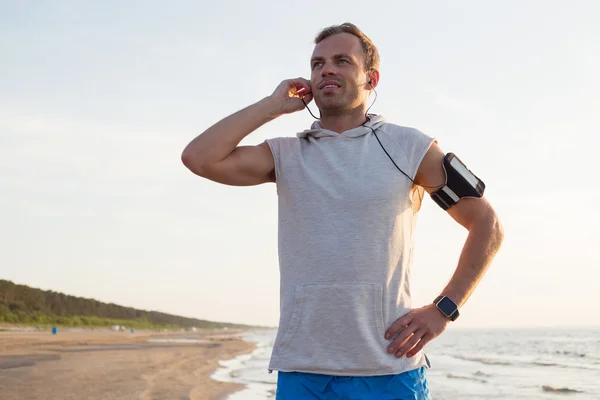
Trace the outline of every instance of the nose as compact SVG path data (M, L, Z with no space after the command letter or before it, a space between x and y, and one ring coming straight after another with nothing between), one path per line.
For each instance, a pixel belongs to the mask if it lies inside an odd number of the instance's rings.
M333 63L329 62L325 62L321 70L321 76L323 77L333 75L337 74L336 73L335 65Z

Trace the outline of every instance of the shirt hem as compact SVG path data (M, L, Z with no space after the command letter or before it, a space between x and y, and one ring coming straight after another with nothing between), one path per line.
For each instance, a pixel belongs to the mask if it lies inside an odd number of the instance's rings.
M269 365L269 371L288 372L294 372L314 374L336 376L346 376L359 377L376 376L395 375L425 367L429 368L429 366L424 355L423 356L420 362L413 363L397 368L383 368L372 371L356 371L350 372L342 370L338 370L313 368L291 368L281 365L279 366L275 361Z

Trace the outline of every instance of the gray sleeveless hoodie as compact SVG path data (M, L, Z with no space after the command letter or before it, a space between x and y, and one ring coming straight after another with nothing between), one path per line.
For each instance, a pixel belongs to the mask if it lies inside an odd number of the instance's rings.
M309 130L298 133L296 137L280 137L266 140L274 156L278 202L278 246L280 269L280 322L269 366L269 370L306 372L332 375L365 376L396 374L427 365L422 351L412 358L396 358L385 351L390 342L384 338L385 329L412 308L409 282L416 214L413 210L410 192L412 183L396 169L377 141L369 126L375 129L383 145L399 167L413 179L420 163L434 139L414 129L387 123L383 117L371 115L370 121L363 126L339 133L320 128L316 121Z

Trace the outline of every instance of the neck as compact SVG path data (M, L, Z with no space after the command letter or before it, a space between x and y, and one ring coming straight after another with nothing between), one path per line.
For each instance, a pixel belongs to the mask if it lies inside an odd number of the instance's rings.
M363 105L355 109L336 113L326 113L322 114L319 124L321 128L340 133L357 127L365 123L366 120L365 115L366 109Z

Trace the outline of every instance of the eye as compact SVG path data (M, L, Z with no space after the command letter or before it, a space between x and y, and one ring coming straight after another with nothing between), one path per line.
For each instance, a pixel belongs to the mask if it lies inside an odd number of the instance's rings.
M344 59L341 59L337 62L340 63L348 63L348 60Z
M314 69L321 65L323 63L319 62L314 62L312 65L312 69Z

